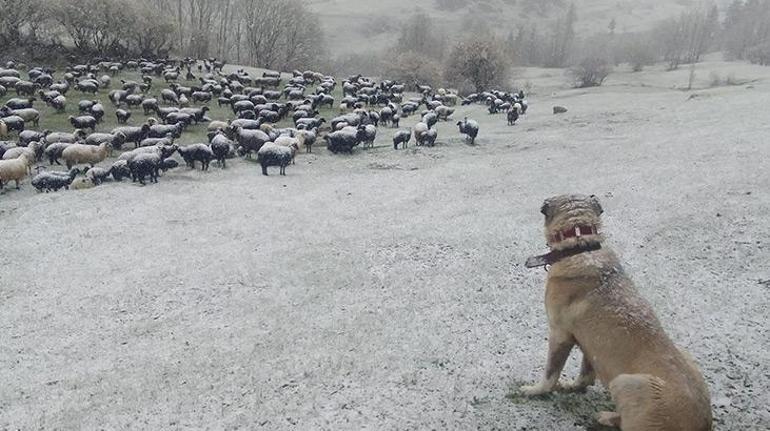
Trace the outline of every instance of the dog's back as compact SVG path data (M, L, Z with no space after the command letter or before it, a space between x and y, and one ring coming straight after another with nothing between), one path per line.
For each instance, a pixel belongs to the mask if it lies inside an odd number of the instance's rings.
M600 250L573 256L555 264L549 272L546 301L550 317L564 321L552 323L568 326L584 354L590 358L598 377L610 391L622 416L622 430L711 430L711 417L709 395L705 382L688 354L679 350L666 334L648 302L640 296L612 251L604 247Z

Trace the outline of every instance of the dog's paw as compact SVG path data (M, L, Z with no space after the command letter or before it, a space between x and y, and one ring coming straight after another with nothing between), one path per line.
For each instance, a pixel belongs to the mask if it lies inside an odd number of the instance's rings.
M541 384L522 386L520 389L521 393L529 397L533 397L545 395L551 392L552 390L541 383Z
M587 391L587 388L592 385L583 381L578 380L561 385L560 390L561 392L570 393L583 393Z

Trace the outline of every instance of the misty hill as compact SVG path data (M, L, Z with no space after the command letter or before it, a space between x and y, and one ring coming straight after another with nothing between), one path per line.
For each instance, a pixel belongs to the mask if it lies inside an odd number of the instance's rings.
M462 36L464 30L479 28L478 24L504 35L525 23L538 22L545 24L563 15L572 2L568 0L321 0L310 0L307 5L319 15L330 49L334 54L359 53L380 49L389 45L395 37L400 24L413 13L419 11L426 11L450 37ZM579 34L587 35L608 30L610 22L615 19L617 33L648 30L661 21L703 4L711 4L696 0L575 0L579 18L577 29ZM718 0L713 3L725 7L730 0Z

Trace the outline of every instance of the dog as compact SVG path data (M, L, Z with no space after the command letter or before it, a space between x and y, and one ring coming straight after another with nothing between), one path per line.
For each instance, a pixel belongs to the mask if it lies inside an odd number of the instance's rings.
M545 300L550 329L548 344L548 355L544 379L538 384L520 388L525 395L537 396L559 390L570 391L583 391L598 379L607 387L616 406L618 412L600 412L597 417L599 423L626 431L708 431L712 429L712 415L708 388L694 361L688 353L678 349L664 331L651 306L637 292L630 278L625 274L618 258L604 243L601 222L602 208L596 196L564 195L546 199L541 211L545 217L545 234L551 253L529 259L527 267L550 266L547 278ZM565 363L575 345L583 352L580 375L573 383L562 386L559 381Z

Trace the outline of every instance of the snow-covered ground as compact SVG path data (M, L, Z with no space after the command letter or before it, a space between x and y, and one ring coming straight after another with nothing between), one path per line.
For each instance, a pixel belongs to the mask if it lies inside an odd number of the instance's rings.
M526 257L545 251L539 207L546 196L572 192L597 194L603 202L608 243L618 251L641 291L653 304L671 337L695 356L711 388L718 430L762 430L770 428L770 333L768 329L770 286L770 109L770 69L725 64L740 78L758 80L747 85L682 92L688 72L617 74L600 89L570 90L548 84L556 78L534 74L531 112L515 128L475 107L460 109L456 118L468 115L482 122L478 146L465 145L452 122L439 125L439 146L395 152L389 142L393 130L381 128L377 149L333 157L320 147L311 155L301 155L286 177L262 177L256 165L242 161L208 172L181 170L162 177L158 185L109 184L86 191L36 194L27 182L21 192L6 190L0 200L0 429L295 429L299 430L482 429L572 430L597 429L591 416L609 403L603 389L530 401L517 395L519 385L539 379L544 366L547 328L543 302L544 271L523 268ZM570 108L564 116L551 115L554 103ZM577 373L578 358L572 358L566 374Z

